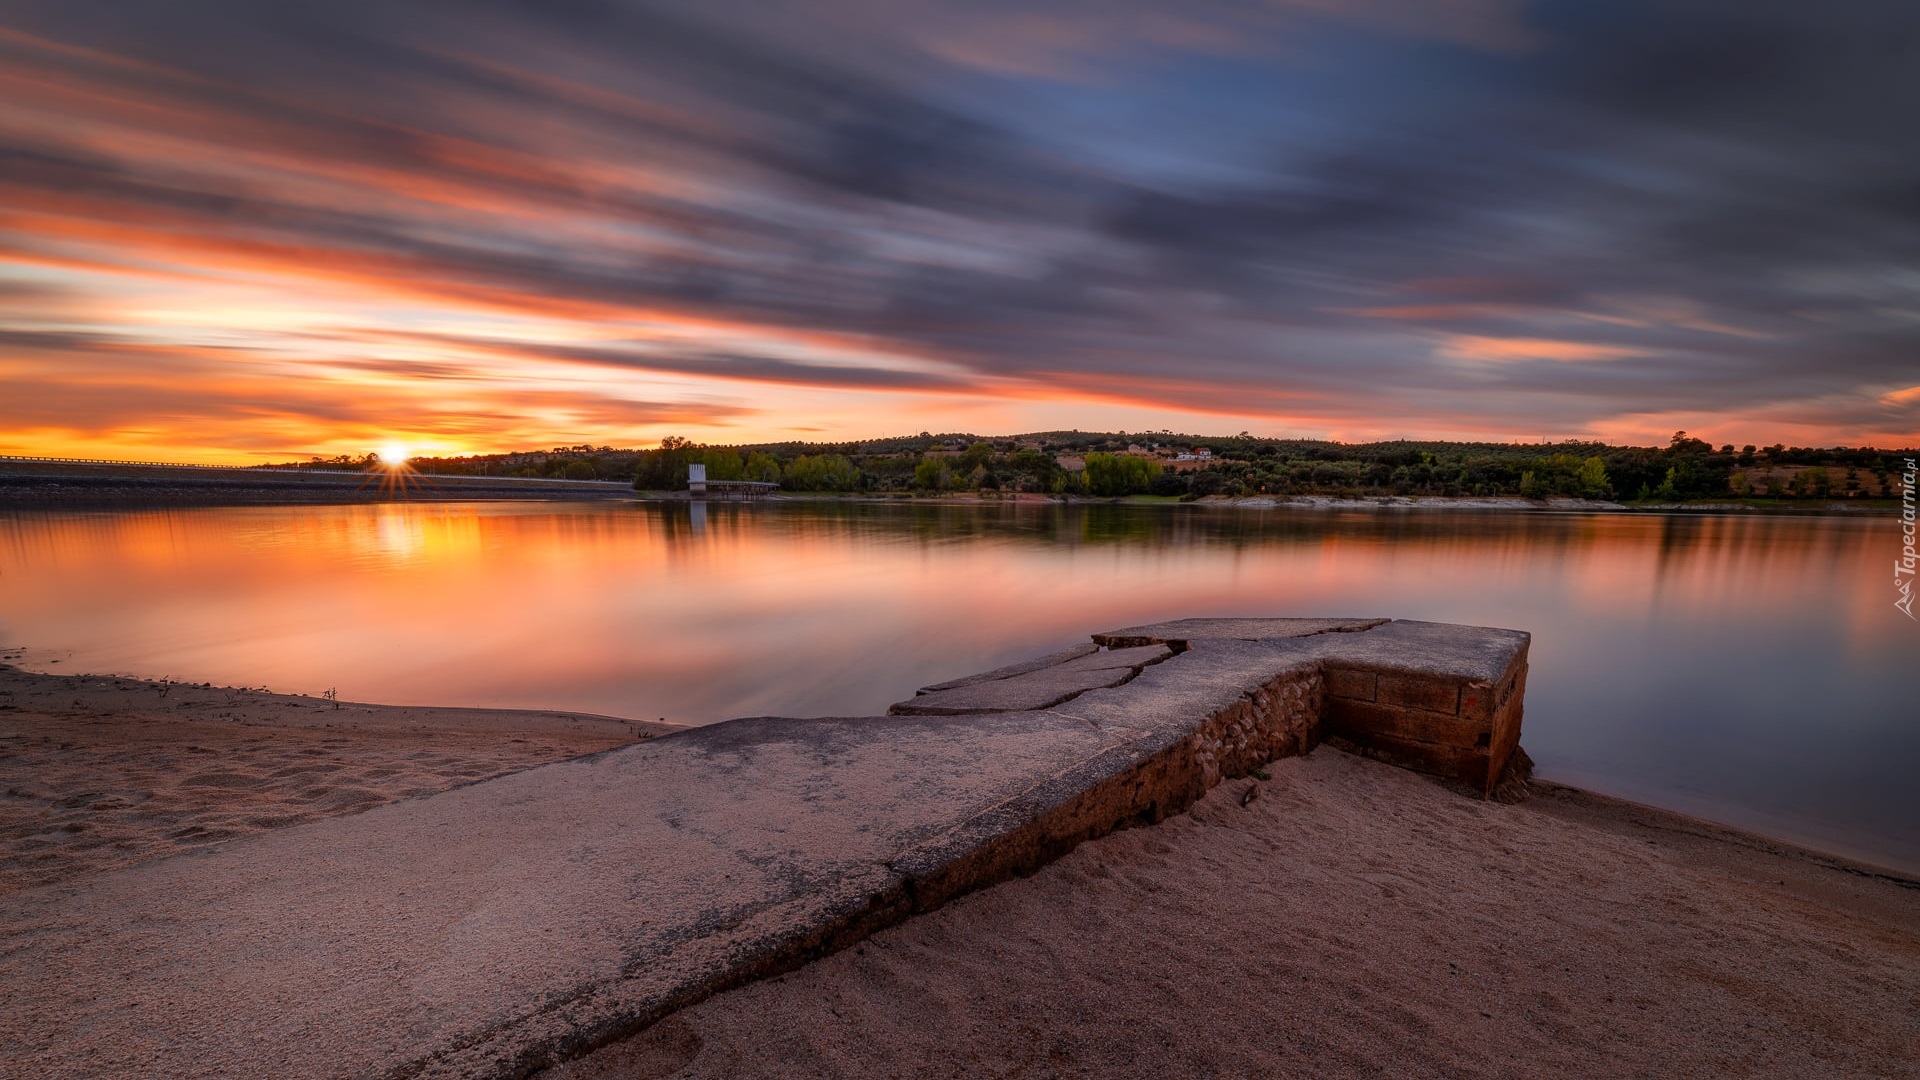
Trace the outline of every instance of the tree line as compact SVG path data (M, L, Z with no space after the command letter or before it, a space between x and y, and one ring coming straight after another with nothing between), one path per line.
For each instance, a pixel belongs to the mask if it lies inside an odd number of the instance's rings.
M688 464L702 463L710 479L771 481L786 491L884 493L1013 492L1094 497L1153 495L1169 497L1322 495L1353 498L1398 495L1561 497L1657 502L1734 498L1815 499L1882 497L1896 484L1900 461L1914 450L1713 445L1678 431L1665 447L1614 446L1596 442L1541 444L1398 441L1352 444L1323 441L1175 435L1169 432L1087 433L1073 431L1002 437L929 433L863 442L708 445L670 436L657 448L639 450L583 445L527 453L414 459L411 466L423 473L617 480L651 491L685 490ZM372 460L342 456L296 463L294 467L358 469Z

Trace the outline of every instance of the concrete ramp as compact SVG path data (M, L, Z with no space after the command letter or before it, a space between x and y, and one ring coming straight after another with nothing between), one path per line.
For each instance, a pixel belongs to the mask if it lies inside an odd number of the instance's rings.
M1120 652L1086 647L921 695L998 691L1017 707L1022 679L1048 680L1048 708L856 718L736 720L93 878L0 901L0 1059L23 1075L153 1077L526 1076L734 984L790 968L959 894L1035 868L1102 832L1179 812L1220 779L1311 748L1336 716L1350 738L1379 716L1395 724L1382 751L1427 767L1477 756L1454 778L1490 784L1498 740L1517 735L1527 636L1514 632L1359 619L1289 634L1221 633L1189 619L1172 638L1121 634ZM1441 737L1474 744L1450 755L1405 748L1455 746L1413 737L1407 710L1451 718Z

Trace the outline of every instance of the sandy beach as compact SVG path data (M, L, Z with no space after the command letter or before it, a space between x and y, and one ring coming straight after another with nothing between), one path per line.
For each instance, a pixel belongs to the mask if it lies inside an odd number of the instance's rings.
M1227 781L1185 815L1090 842L1032 876L973 894L794 973L724 994L547 1075L568 1080L721 1077L1904 1077L1920 1075L1920 885L1730 830L1572 789L1543 785L1517 806L1474 801L1402 770L1324 748L1268 766L1271 781Z
M1229 779L1185 814L1086 843L1033 875L974 893L794 972L720 995L546 1074L557 1078L1026 1076L1179 1077L1920 1076L1920 882L1648 808L1545 783L1516 805L1481 801L1404 770L1325 748L1267 766L1267 779ZM0 890L56 885L301 822L359 810L654 736L662 726L578 714L391 707L111 677L46 675L0 666Z
M561 712L383 706L201 684L159 683L111 676L38 674L0 663L0 893L64 882L299 823L335 816L649 738L672 726Z

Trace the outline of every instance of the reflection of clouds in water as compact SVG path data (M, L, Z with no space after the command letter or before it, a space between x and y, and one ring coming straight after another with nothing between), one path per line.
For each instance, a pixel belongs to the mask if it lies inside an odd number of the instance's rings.
M1785 807L1871 835L1877 823L1920 818L1920 794L1905 796L1892 764L1920 756L1920 735L1896 724L1913 640L1908 622L1884 600L1884 519L1209 510L1195 507L820 504L425 504L16 515L0 519L0 591L12 641L74 651L74 667L318 692L331 685L355 700L551 708L698 723L742 715L871 715L924 684L1040 654L1114 626L1197 615L1380 615L1521 628L1535 633L1524 745L1543 765L1658 801L1666 792L1751 807Z

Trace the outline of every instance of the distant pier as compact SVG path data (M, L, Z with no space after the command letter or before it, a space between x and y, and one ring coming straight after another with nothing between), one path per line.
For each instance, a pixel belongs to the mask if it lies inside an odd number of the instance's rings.
M737 480L708 480L705 463L691 463L689 467L689 494L696 499L716 498L729 499L759 499L769 497L779 486L772 482Z

